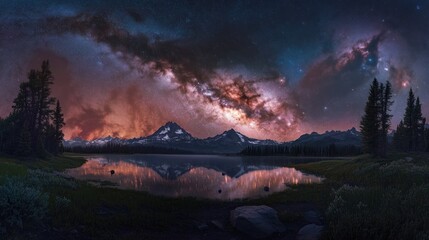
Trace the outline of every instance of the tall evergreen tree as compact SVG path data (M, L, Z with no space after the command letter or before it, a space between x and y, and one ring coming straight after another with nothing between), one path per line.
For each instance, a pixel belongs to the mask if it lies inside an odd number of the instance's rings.
M54 137L54 153L57 154L61 152L63 148L62 142L64 137L62 130L65 124L61 106L59 100L57 100L56 106L53 117Z
M415 133L413 141L414 146L414 150L421 151L425 150L425 128L426 120L423 116L421 110L421 105L419 97L417 97L415 105L415 110L414 108L413 115L414 131Z
M362 137L363 150L365 153L369 153L375 156L379 156L383 157L386 155L387 147L387 135L390 128L392 115L390 113L390 108L393 103L391 85L388 81L385 85L379 82L375 78L371 84L367 102L365 108L365 113L361 120L360 126Z
M366 104L365 109L365 113L361 120L360 124L360 128L362 136L363 151L377 156L379 144L379 135L380 123L379 116L380 104L379 106L380 98L380 86L378 80L374 79L370 87L369 95Z
M33 143L37 150L39 155L44 155L45 153L41 150L45 148L41 146L45 143L48 136L48 131L50 124L51 117L54 111L50 108L55 104L55 98L51 97L51 91L50 87L53 83L53 78L52 74L50 70L49 61L43 61L42 63L41 70L37 72L38 79L37 84L38 82L37 93L36 91L38 101L37 106L35 109L37 117L35 128L35 132L33 140Z
M393 142L394 146L397 150L404 151L406 150L406 146L408 146L405 127L403 121L401 120L394 134L393 138Z
M0 151L7 152L13 154L38 156L43 158L49 153L59 153L61 146L61 142L63 135L61 130L64 125L64 121L60 106L58 101L55 109L56 100L51 95L51 86L53 83L53 77L47 60L42 62L41 70L31 70L28 75L28 81L21 83L18 94L13 103L13 111L8 117L0 122Z
M427 140L425 130L426 119L422 116L420 99L417 96L417 100L411 88L407 100L407 105L405 111L403 119L402 124L398 125L397 129L394 136L395 143L395 147L399 150L404 151L424 151L427 147Z
M387 136L391 125L391 120L392 116L390 113L391 109L390 109L393 103L392 98L392 90L391 85L389 81L387 81L385 87L381 84L380 90L381 100L380 119L381 129L380 138L379 155L384 157L386 155L388 142Z
M412 151L414 147L413 139L415 138L415 134L414 123L415 125L414 117L415 101L415 97L413 92L410 88L409 95L407 100L407 104L405 112L403 121L404 125L404 145L405 143L404 149L407 151Z
M15 150L15 154L22 157L27 157L31 155L31 137L28 125L28 124L27 120L22 127L20 133L17 144L17 148Z

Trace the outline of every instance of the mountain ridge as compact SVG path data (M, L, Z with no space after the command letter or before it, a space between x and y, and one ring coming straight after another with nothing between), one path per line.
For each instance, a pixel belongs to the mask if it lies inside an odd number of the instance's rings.
M360 146L360 133L354 128L344 131L327 131L324 133L319 133L313 132L308 134L304 134L295 140L287 142L279 142L268 139L263 140L248 137L232 128L214 136L202 139L194 137L184 129L176 123L170 121L163 125L150 135L136 138L125 139L109 136L103 138L99 138L88 141L81 138L76 138L64 141L64 147L79 147L102 146L109 143L125 145L142 145L172 148L189 151L197 153L209 153L213 154L236 153L248 146L257 145L279 145L283 144L292 145L328 145L333 143L340 145L353 145Z

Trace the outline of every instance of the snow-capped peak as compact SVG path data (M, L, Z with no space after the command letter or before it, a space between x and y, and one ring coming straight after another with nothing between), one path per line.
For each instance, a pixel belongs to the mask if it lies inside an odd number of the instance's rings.
M164 127L164 129L158 134L162 134L160 135L168 133L170 130L170 128L168 127Z
M156 131L151 135L146 138L150 141L162 140L163 141L178 141L183 140L188 141L193 139L194 138L177 124L178 123L172 122L167 122L166 124L162 126Z

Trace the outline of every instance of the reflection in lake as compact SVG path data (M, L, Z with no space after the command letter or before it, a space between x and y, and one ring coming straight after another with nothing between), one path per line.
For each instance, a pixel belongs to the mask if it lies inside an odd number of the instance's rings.
M293 168L245 164L241 157L210 156L138 155L107 155L98 157L90 157L86 163L78 168L68 170L66 173L78 179L91 180L106 180L117 184L121 188L145 191L153 194L174 197L188 196L215 199L232 199L260 197L273 192L278 192L286 189L287 185L298 184L320 183L322 178L313 175L305 174ZM114 170L114 174L111 174L110 170Z

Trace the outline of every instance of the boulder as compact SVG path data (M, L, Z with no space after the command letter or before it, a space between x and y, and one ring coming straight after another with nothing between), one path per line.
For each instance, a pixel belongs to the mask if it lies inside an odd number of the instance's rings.
M220 230L225 230L224 224L220 221L218 220L214 220L210 221L211 224Z
M205 223L200 223L202 224L198 224L197 227L200 231L205 231L209 229L209 226Z
M321 219L321 215L315 211L309 210L311 211L306 211L303 215L305 221L309 223L320 225L322 224Z
M324 226L313 224L309 224L307 225L306 225L300 229L297 235L297 240L316 240L320 239L322 233L323 227Z
M280 233L285 231L285 227L280 221L277 214L277 211L265 205L259 206L245 206L239 207L231 211L230 218L231 223L236 229L252 238L260 239L269 237L275 233Z

